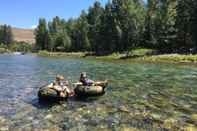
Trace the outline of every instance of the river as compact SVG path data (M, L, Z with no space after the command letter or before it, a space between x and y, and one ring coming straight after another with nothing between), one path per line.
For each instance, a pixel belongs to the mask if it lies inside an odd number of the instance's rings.
M61 58L47 58L30 55L0 55L0 130L42 130L46 129L54 131L63 130L81 131L112 130L116 131L123 130L146 130L150 131L155 130L197 130L197 67L193 65L157 64L145 63L112 62L100 61L87 59ZM81 100L72 98L64 102L54 104L39 102L37 95L38 88L52 81L57 74L63 74L70 83L76 82L79 78L80 72L86 71L90 78L96 80L103 80L108 79L110 82L106 92L103 96Z

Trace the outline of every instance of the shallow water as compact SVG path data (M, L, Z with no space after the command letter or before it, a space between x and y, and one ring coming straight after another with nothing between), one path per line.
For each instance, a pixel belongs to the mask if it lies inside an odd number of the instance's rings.
M42 130L46 129L53 130L70 130L75 131L80 130L95 130L149 130L147 131L158 130L197 130L197 67L189 65L159 64L142 63L108 62L97 61L93 60L52 58L45 58L28 55L23 56L5 55L0 55L0 130ZM91 98L83 100L79 100L72 98L65 102L61 102L56 104L42 103L38 101L37 92L40 87L52 81L57 74L62 74L71 82L69 83L76 82L79 78L79 73L85 70L91 78L95 80L103 80L108 79L110 82L105 95L97 98Z

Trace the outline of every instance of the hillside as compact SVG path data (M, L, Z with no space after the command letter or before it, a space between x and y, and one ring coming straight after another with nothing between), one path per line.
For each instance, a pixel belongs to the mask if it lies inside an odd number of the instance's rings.
M16 28L12 28L12 30L15 42L16 41L20 41L18 42L23 41L31 44L35 43L35 39L34 30L30 29L24 29Z

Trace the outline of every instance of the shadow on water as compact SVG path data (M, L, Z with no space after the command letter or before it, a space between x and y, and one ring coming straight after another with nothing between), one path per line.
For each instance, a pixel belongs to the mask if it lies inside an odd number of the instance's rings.
M63 103L68 102L66 101L53 101L49 100L51 101L42 100L37 98L35 99L34 99L28 103L35 107L39 109L48 109L54 107L52 106L61 105Z
M76 97L73 97L69 98L69 100L75 102L73 101L80 102L86 102L84 103L88 102L86 103L97 101L99 98L99 96L95 97L97 96L93 97L82 96L78 97L80 96Z
M85 104L89 104L98 100L99 100L99 99L98 95L97 97L86 97L82 96L84 97L80 96L82 97L71 97L66 100L60 100L62 101L54 100L44 100L37 98L36 98L31 101L30 101L26 103L30 104L38 109L48 109L53 107L54 106L64 104L75 103L79 103L81 102Z

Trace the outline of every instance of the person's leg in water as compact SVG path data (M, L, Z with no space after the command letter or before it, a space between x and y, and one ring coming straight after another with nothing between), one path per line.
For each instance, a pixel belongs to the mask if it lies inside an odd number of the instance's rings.
M75 91L73 91L67 87L65 89L69 96L74 96L75 95L74 92Z
M65 93L61 91L60 93L60 97L66 97Z
M103 86L107 84L108 80L104 80L106 81L99 81L101 82L97 81L99 82L94 82L94 85L97 86Z

